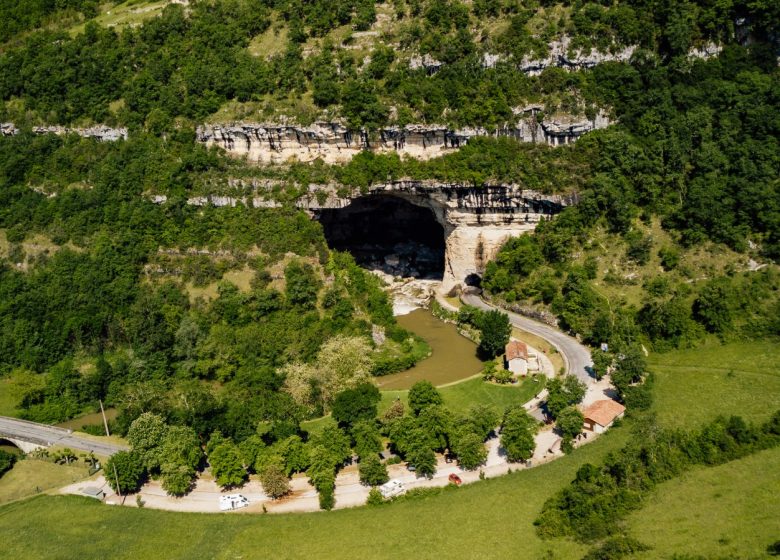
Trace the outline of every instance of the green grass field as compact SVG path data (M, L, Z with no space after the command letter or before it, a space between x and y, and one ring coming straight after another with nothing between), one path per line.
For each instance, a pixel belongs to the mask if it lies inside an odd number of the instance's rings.
M0 379L0 416L15 416L16 400L10 393L11 382L9 378Z
M0 507L0 534L4 535L3 551L10 558L262 558L463 558L578 559L589 549L568 539L541 541L532 524L545 500L569 483L583 462L599 463L609 452L619 449L630 436L630 419L620 427L566 457L543 466L431 496L372 509L359 508L325 513L292 515L204 515L106 507L83 497L45 496ZM760 558L769 543L780 538L780 473L780 449L772 449L718 467L694 469L681 477L660 485L646 500L646 505L625 520L629 533L653 548L640 558L672 558L677 552L713 558ZM780 356L780 345L769 342L712 346L650 357L652 368L657 373L656 408L664 424L695 426L719 414L739 413L752 420L764 420L778 405L780 385L774 364ZM509 399L528 400L519 393L525 389L488 386L477 379L442 389L448 405L457 409L482 400L500 407Z
M651 355L648 360L651 369L656 375L654 409L663 425L680 427L702 424L719 415L739 415L750 421L763 421L780 408L780 341L765 341L722 345L711 343L701 348Z
M780 448L774 448L713 468L697 468L679 478L663 484L649 499L644 508L629 517L628 524L631 535L653 548L639 558L658 558L661 551L670 550L698 557L713 558L761 558L768 545L780 538Z
M500 385L484 382L481 377L477 377L439 388L446 406L455 412L466 414L474 404L484 404L492 406L501 413L507 407L514 404L522 404L530 400L544 388L544 380L535 381L531 378L527 378L517 385ZM400 398L407 405L408 391L403 390L397 391L382 391L382 400L379 406L380 413L388 409L395 399Z
M46 461L31 459L25 459L17 462L13 468L0 478L0 503L4 503L22 498L40 492L58 488L82 479L88 475L88 469L81 463L75 466L59 465Z

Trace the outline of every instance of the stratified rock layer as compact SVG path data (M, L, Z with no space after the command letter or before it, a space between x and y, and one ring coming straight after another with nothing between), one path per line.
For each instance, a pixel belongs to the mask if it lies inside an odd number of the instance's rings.
M410 180L400 180L372 186L366 193L356 190L350 192L341 185L311 185L307 194L297 201L297 206L309 212L316 218L325 210L347 209L356 199L367 197L398 197L414 205L429 209L443 229L445 246L443 286L446 291L465 284L473 275L482 276L485 267L508 238L532 231L541 220L550 218L567 206L576 202L576 196L547 195L512 184L473 186L456 183ZM273 207L281 204L260 196L242 198L218 195L191 197L187 204L197 205L232 206L239 204L257 207ZM162 204L168 200L163 196L155 196L154 202Z
M38 134L55 134L59 135L70 134L75 134L87 138L94 138L103 141L109 141L126 140L128 136L128 130L125 128L113 128L102 125L84 128L72 128L57 126L37 126L32 128L33 133ZM12 123L0 123L0 136L12 136L19 133L19 129Z
M385 153L393 152L421 159L433 158L459 148L472 138L481 136L508 137L523 142L542 143L554 146L566 145L575 141L584 134L592 130L604 128L610 124L609 119L602 113L591 119L566 118L543 120L538 119L540 108L535 106L519 110L515 124L491 130L479 127L455 129L434 125L412 125L384 128L372 133L361 130L352 130L340 124L319 122L307 127L290 125L246 123L202 126L197 129L198 142L223 147L230 154L247 157L249 161L267 163L282 163L293 160L304 162L320 159L329 163L344 163L363 150Z

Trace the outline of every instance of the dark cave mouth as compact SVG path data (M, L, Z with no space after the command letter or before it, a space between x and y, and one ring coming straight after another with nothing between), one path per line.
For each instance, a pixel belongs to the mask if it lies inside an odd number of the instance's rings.
M430 209L417 206L403 199L391 196L374 195L356 199L343 209L321 209L315 213L323 228L328 245L333 249L350 252L359 266L374 270L379 270L396 277L442 280L443 276L445 256L445 245L444 230Z

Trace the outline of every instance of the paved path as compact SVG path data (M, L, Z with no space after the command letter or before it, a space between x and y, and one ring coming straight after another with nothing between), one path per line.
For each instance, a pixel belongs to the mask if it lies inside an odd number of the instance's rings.
M476 295L465 294L460 297L466 304L485 310L497 309L508 314L511 323L516 327L545 339L553 345L563 357L568 372L574 375L587 384L591 384L594 380L589 371L592 362L589 350L574 338L550 326L529 318L491 305Z
M12 418L0 416L0 438L17 439L26 442L47 447L55 445L69 448L75 450L90 452L102 456L110 456L117 452L129 448L121 445L89 439L75 435L69 430L48 425Z

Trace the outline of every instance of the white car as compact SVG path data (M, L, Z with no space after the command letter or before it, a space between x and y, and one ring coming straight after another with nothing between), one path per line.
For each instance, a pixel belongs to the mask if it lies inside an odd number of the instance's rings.
M380 492L385 499L391 498L400 495L404 494L406 490L403 483L399 480L391 480L384 484L379 487Z
M226 511L233 510L249 506L249 502L247 498L240 494L232 494L228 495L220 496L220 500L219 505L221 511Z

